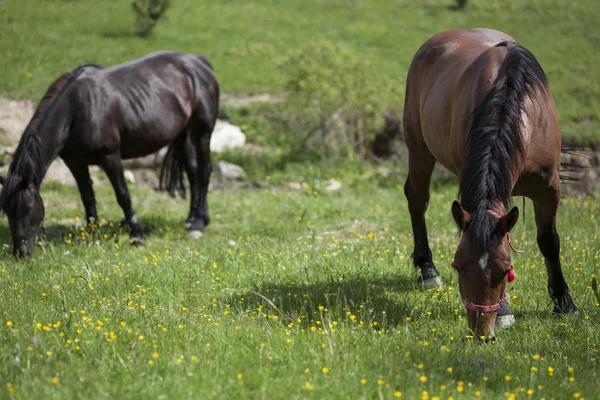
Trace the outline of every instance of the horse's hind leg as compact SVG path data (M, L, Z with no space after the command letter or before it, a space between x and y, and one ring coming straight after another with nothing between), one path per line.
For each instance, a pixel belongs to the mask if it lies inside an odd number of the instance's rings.
M184 223L184 226L189 229L197 218L199 213L198 210L199 189L198 178L198 167L196 149L192 142L189 130L186 129L185 136L185 140L183 148L185 170L188 178L190 189L190 211L188 216Z
M556 227L556 216L560 199L560 183L557 177L554 182L545 192L537 191L538 195L533 200L537 230L537 242L541 252L545 259L548 277L548 291L554 303L554 314L561 314L575 311L576 307L568 290L568 286L564 278L561 266L560 255L560 239Z
M118 154L113 154L111 155L105 156L100 165L107 175L112 185L116 195L117 200L124 212L125 216L125 221L130 227L132 232L131 235L133 240L139 240L149 232L149 230L142 229L133 210L129 191L127 187L121 159Z
M191 236L193 236L193 232L202 232L210 222L208 211L207 199L207 195L212 169L210 150L210 140L212 129L207 124L193 116L186 129L189 131L189 138L186 142L186 170L190 183L192 193L190 203L190 215L186 221L189 226Z
M86 214L86 219L89 224L97 220L97 214L95 198L92 183L89 172L89 167L86 165L76 164L68 160L64 160L68 168L69 168L75 179L79 190Z
M415 149L414 146L409 146L409 170L407 179L404 190L407 200L413 229L414 243L413 262L415 266L420 269L421 275L418 280L422 282L428 287L443 286L439 273L435 267L432 258L432 254L429 246L425 218L425 214L427 209L430 196L429 191L430 180L435 164L436 160L432 154L426 149Z

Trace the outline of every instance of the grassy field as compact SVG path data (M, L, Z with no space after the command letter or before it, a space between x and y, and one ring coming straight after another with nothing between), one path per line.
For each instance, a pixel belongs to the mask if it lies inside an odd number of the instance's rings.
M319 182L332 177L304 168L304 174L287 177L307 184L300 192L287 189L284 173L263 180L266 186L260 191L210 193L212 224L204 238L188 241L181 226L187 210L186 202L137 188L132 191L141 221L155 229L144 247L131 248L125 235L113 240L114 226L104 224L89 235L72 226L83 214L76 191L52 183L45 186L42 195L46 201L48 241L27 261L12 260L8 243L1 249L0 296L3 303L0 313L0 398L266 398L479 398L597 398L599 392L600 308L590 288L591 276L599 273L599 204L588 199L565 199L560 211L559 230L562 235L564 271L580 311L574 315L559 319L552 317L542 258L536 246L531 203L527 205L527 224L518 223L512 239L527 254L513 257L517 278L510 288L517 324L499 332L496 345L482 345L464 339L467 330L454 273L449 267L458 237L449 210L457 188L436 181L428 217L434 258L448 287L444 290L423 291L417 284L409 258L412 248L409 219L399 177L384 178L371 168L354 167L350 173L334 175L344 186L339 192L324 191ZM98 187L100 216L117 222L122 215L108 186ZM1 237L9 238L7 222L1 221Z
M176 0L164 19L160 21L151 39L142 39L133 35L133 16L129 1L119 0L94 1L90 0L2 0L0 4L0 93L17 98L38 98L57 75L81 63L94 62L109 65L129 60L159 49L204 53L212 60L224 90L229 93L282 92L284 78L277 63L296 47L313 40L327 40L349 49L358 56L370 60L374 73L383 77L392 85L403 86L411 58L418 48L428 37L442 30L458 28L489 27L505 31L530 49L538 58L549 76L559 111L565 136L574 139L596 140L600 138L597 127L600 116L600 56L594 43L600 42L600 35L596 28L600 22L600 8L595 0L518 0L508 3L498 0L471 0L466 12L451 11L454 0L428 0L422 1L390 0L266 0L255 2L236 0L213 2L186 0ZM390 104L402 104L402 99L389 99Z
M526 221L519 221L511 238L526 254L512 257L517 279L510 285L511 305L517 319L515 326L497 331L497 343L484 346L466 338L467 326L451 262L459 239L449 208L457 193L456 180L440 174L434 178L428 221L432 251L447 288L428 291L419 286L411 263L412 235L403 186L406 175L404 162L379 164L333 161L317 154L294 150L293 134L268 121L281 105L260 105L222 111L242 126L250 141L269 150L229 153L217 157L243 165L252 183L241 189L209 193L210 227L200 240L189 240L183 226L189 203L131 184L134 205L142 223L154 229L144 246L132 247L115 225L123 216L106 179L95 187L102 224L94 229L82 229L83 210L77 190L56 184L43 184L48 237L26 261L12 258L7 220L0 221L0 399L130 398L345 399L599 398L600 306L591 289L591 278L600 274L600 203L590 198L564 198L559 214L564 272L579 310L566 318L553 318L543 260L536 244L532 204L526 204ZM401 88L413 53L427 37L446 28L487 26L506 31L533 51L549 75L567 138L598 140L600 58L596 49L600 11L596 1L518 0L507 5L497 0L471 0L466 13L449 10L454 1L314 0L197 2L177 0L148 40L134 36L129 1L53 0L0 0L0 96L38 99L55 76L84 62L119 63L159 49L205 53L213 61L224 91L229 94L282 93L285 77L277 65L293 48L311 41L330 41L370 61L374 73ZM322 182L333 177L343 184L340 191L327 191ZM389 104L401 104L401 99L389 99Z

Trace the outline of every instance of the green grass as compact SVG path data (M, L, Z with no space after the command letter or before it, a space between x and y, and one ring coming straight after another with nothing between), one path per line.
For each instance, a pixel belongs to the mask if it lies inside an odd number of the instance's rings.
M216 157L241 164L262 189L209 193L211 224L204 238L189 241L182 226L188 202L132 185L133 201L142 223L154 229L144 247L130 247L127 234L114 227L123 216L107 183L96 188L100 216L109 222L87 233L73 225L84 215L77 190L54 184L43 184L48 238L26 261L10 257L10 235L5 218L0 223L0 398L287 398L392 398L399 392L403 398L526 398L597 398L599 392L600 308L590 287L591 277L600 273L599 203L589 199L565 198L558 217L564 272L580 311L560 320L552 316L545 269L535 239L532 204L526 206L527 223L519 222L511 238L527 254L513 257L517 278L509 287L517 322L513 327L497 331L498 342L484 346L463 338L468 330L451 261L459 239L449 211L457 190L455 180L438 175L433 182L428 222L433 256L447 286L445 290L426 291L419 287L410 260L412 241L409 216L402 188L406 172L391 164L389 177L371 164L324 160L322 155L294 151L290 134L264 117L281 109L263 105L222 112L242 124L251 141L269 149L261 154L233 152ZM159 49L201 52L211 57L224 90L229 93L281 92L285 80L276 63L291 50L310 40L330 40L371 61L374 73L401 87L413 53L429 35L448 28L486 26L506 31L533 51L548 73L567 137L594 140L599 113L597 22L600 11L594 1L519 0L507 5L495 0L471 1L466 12L449 11L452 1L238 1L202 2L178 0L147 41L131 35L134 20L127 1L0 1L0 94L21 98L39 98L54 77L83 62L119 63ZM332 177L342 181L343 189L327 193L321 182ZM289 182L305 183L300 191L289 190Z
M177 0L149 39L141 39L132 34L134 23L129 1L53 0L34 0L0 1L0 49L0 93L13 97L38 99L55 77L81 63L96 62L108 65L126 61L160 49L204 53L212 60L223 88L227 93L282 92L284 78L277 66L279 60L299 45L311 40L328 40L345 47L373 64L373 73L381 76L392 85L402 86L411 60L418 47L430 36L445 29L483 27L495 28L508 33L527 47L537 56L549 76L566 138L597 141L600 112L600 58L595 43L600 41L597 27L600 15L596 0L518 0L508 3L498 0L471 0L465 13L448 9L455 1L447 0L404 1L375 0L371 1L337 0L266 0L258 2L235 0L208 2ZM390 99L389 104L402 103L397 99Z
M564 271L580 311L575 315L554 319L546 290L546 272L536 244L531 203L527 204L527 225L518 224L513 234L514 244L527 252L522 256L513 256L517 279L509 286L517 322L513 327L497 331L498 341L493 345L480 345L464 338L467 330L454 273L449 266L458 240L449 210L457 188L435 182L428 218L434 258L447 286L446 290L424 291L417 284L409 258L412 248L409 217L399 177L383 178L370 168L345 165L351 172L332 169L303 168L299 179L291 166L277 177L279 184L259 191L210 193L211 226L201 240L189 241L182 226L188 202L133 187L133 200L142 222L154 228L153 235L143 247L133 248L122 235L117 246L111 236L115 227L103 226L91 237L82 236L65 218L83 217L77 191L53 184L43 186L49 241L26 261L11 259L6 220L0 222L0 231L5 243L0 251L0 398L266 398L393 398L397 391L410 400L423 396L447 398L505 398L513 394L520 398L572 398L577 394L594 399L599 391L600 309L589 287L591 276L599 273L599 204L588 199L565 199L557 221L562 238ZM108 186L96 187L101 217L118 222L122 215ZM339 192L324 192L318 182L333 177L345 185ZM286 178L307 183L300 193L286 189Z

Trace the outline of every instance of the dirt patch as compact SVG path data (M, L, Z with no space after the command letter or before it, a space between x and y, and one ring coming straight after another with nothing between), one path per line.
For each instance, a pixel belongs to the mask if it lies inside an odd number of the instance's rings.
M17 100L12 100L4 97L0 97L0 146L15 146L18 142L29 121L33 115L35 108L34 102L27 100L23 101Z
M277 103L283 101L283 96L264 93L263 94L247 95L235 95L221 94L221 103L224 107L237 108L244 107L256 102Z

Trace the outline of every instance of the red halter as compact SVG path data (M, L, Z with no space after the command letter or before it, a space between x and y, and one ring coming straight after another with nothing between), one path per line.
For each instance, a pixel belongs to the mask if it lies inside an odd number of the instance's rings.
M497 304L489 305L480 305L470 302L461 296L462 302L466 309L480 313L488 313L497 311L501 308L501 304L505 297L505 291L503 291ZM510 265L510 270L508 274L508 281L509 283L514 281L515 277L513 270L514 270L514 266ZM454 261L452 264L452 268L456 270Z
M480 313L488 313L498 311L501 307L501 303L504 299L505 295L505 292L503 292L498 303L490 306L483 305L479 305L472 303L468 301L464 298L462 298L462 302L466 309Z

